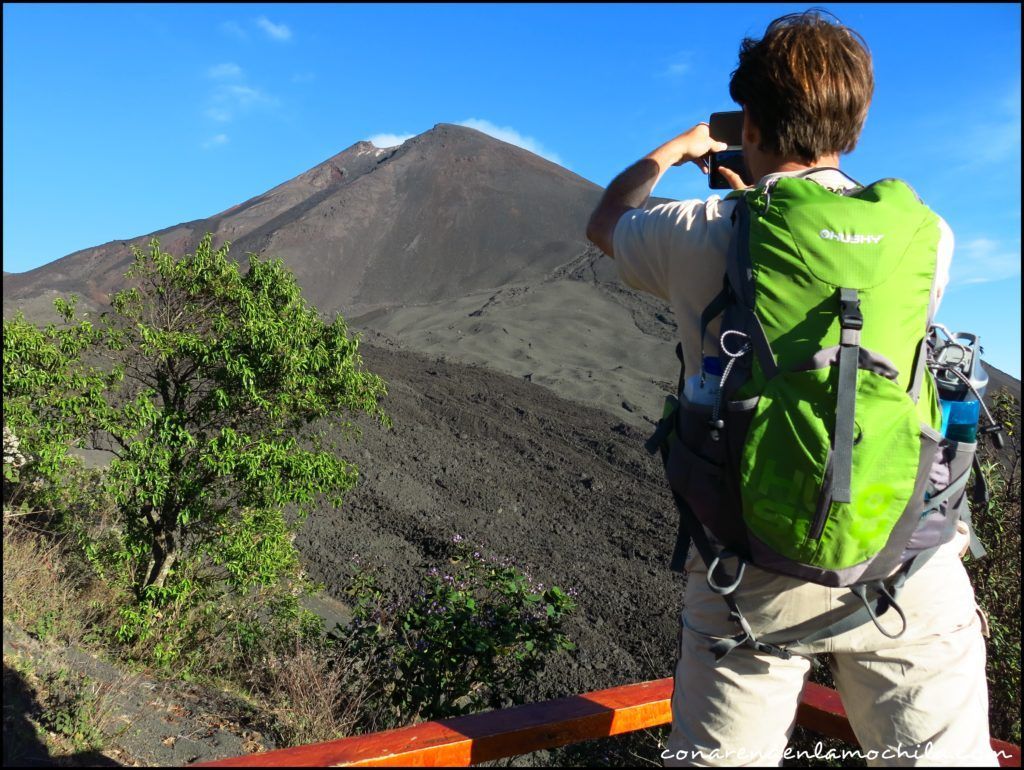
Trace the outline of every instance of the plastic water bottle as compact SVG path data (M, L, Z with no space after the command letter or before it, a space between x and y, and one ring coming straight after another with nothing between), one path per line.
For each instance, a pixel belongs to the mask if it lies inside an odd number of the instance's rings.
M717 398L722 372L720 358L705 356L703 360L702 372L687 378L684 384L683 396L687 402L697 405L713 406Z
M957 401L942 401L943 426L942 433L948 439L959 442L972 443L977 441L977 433L980 414L980 404L978 400L972 398L971 400Z
M937 361L957 370L970 382L970 388L965 382L948 370L939 370L936 380L938 386L942 416L941 433L952 441L971 443L977 441L978 424L980 416L980 398L984 398L988 383L988 375L981 363L981 348L978 336L970 333L958 332L950 338L957 344L947 344L938 351Z

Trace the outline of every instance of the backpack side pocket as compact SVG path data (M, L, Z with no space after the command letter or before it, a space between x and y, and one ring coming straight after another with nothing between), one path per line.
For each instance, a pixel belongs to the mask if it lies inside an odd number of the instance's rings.
M723 403L722 415L725 426L715 438L710 425L712 410L708 406L692 404L681 398L676 429L678 440L674 442L667 459L666 470L670 486L690 507L697 519L726 547L742 554L749 551L737 479L737 473L743 441L758 399Z
M976 442L958 442L943 437L937 444L925 487L924 497L917 506L919 513L919 524L908 541L900 561L905 560L918 553L945 543L954 537L958 520L969 520L968 498L967 487L977 446Z

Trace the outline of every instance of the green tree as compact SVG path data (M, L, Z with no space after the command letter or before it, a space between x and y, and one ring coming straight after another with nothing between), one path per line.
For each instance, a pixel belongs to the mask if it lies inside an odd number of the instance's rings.
M153 241L147 251L135 249L127 288L113 296L111 308L94 323L77 317L73 302L57 301L66 324L38 329L20 316L4 324L4 418L19 436L39 476L54 479L66 464L69 443L112 452L105 484L116 505L118 521L113 539L92 549L96 560L115 569L140 600L158 604L183 593L194 594L196 580L225 585L240 593L300 573L293 541L296 525L323 498L336 505L357 480L357 469L339 456L337 442L357 434L352 418L361 412L387 423L379 402L386 392L384 381L363 368L357 342L340 317L328 324L304 301L294 277L279 260L264 260L250 254L246 271L228 256L228 244L215 251L207 234L193 253L177 259Z

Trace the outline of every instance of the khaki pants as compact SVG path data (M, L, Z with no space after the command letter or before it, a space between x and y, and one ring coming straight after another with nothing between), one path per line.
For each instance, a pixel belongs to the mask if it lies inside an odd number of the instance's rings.
M898 600L907 617L908 627L899 639L886 639L871 622L838 636L812 644L808 652L833 654L833 675L863 755L871 766L996 766L998 760L990 747L984 638L986 628L960 557L968 541L963 524L956 537L932 556L905 584ZM673 726L662 758L667 766L776 766L782 761L794 724L799 697L812 665L808 657L796 656L786 661L739 646L717 664L709 648L714 641L738 633L724 600L707 588L705 564L691 548L672 703ZM748 566L735 600L757 636L767 642L789 642L821 626L820 615L848 606L854 598L846 588L834 589L768 573ZM899 617L891 610L879 619L886 630L899 631Z

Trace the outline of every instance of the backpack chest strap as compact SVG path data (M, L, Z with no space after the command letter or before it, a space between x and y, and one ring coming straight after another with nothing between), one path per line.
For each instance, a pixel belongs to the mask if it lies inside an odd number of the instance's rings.
M855 409L860 341L860 334L863 324L857 290L840 287L839 293L841 335L838 368L838 384L833 452L833 471L831 479L832 487L830 497L833 502L848 503L852 500L851 486L855 420Z

